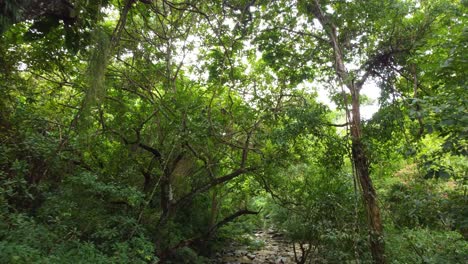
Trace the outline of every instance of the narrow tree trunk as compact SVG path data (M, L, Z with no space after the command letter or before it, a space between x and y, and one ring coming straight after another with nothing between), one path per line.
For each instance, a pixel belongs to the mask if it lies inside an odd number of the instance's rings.
M361 127L360 120L359 97L359 91L354 86L354 93L352 90L352 123L351 128L352 150L352 158L357 179L358 179L361 187L369 225L369 235L370 249L375 263L385 263L384 252L383 227L376 195L369 172L369 163L364 146L362 143Z
M342 83L349 89L352 98L351 123L352 157L355 173L361 187L369 225L369 236L370 248L374 263L382 264L386 262L384 254L385 249L383 237L383 227L379 207L377 201L377 196L370 177L369 168L369 161L362 140L362 136L360 116L360 103L359 94L363 84L368 76L367 72L359 81L355 81L355 77L348 72L345 65L343 51L338 38L336 25L333 22L322 10L319 0L313 0L312 11L314 15L322 25L326 33L329 38L334 57L334 66L336 74Z
M418 121L419 125L419 128L418 137L420 137L423 135L424 131L424 125L421 113L421 105L416 101L415 103L415 107L416 117ZM413 96L414 100L418 100L417 99L418 95L418 81L416 68L415 64L412 64L411 67L411 72L413 75Z
M210 216L210 220L209 225L212 226L216 223L218 211L218 192L217 188L214 188L212 195L211 208Z
M160 182L160 189L161 193L160 196L161 201L160 202L162 210L164 215L169 213L170 207L170 180L169 176L165 175L163 175Z

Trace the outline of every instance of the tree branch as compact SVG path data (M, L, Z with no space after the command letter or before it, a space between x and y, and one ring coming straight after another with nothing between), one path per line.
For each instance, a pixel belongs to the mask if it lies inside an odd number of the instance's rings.
M329 37L332 47L334 51L335 61L335 68L337 74L341 79L348 87L353 86L350 83L349 74L344 64L343 55L342 50L339 44L337 35L337 31L336 27L333 23L323 12L318 1L319 0L313 0L313 6L312 11L313 13L322 25L324 27L325 31Z
M329 126L338 127L345 127L351 124L348 123L340 124L326 123L325 125Z
M158 159L160 159L162 157L160 152L156 149L140 142L139 144L138 142L138 146L143 149L151 153Z
M167 256L175 250L181 248L189 246L197 242L200 242L209 237L214 233L221 227L233 221L237 218L243 215L255 215L259 214L261 210L259 211L253 211L246 209L242 209L226 217L222 220L216 224L209 228L209 230L205 233L199 236L192 238L180 241L177 245L174 246L163 251L165 252L159 255L164 257Z
M330 41L326 39L319 35L307 32L299 31L298 31L285 27L278 26L276 28L284 30L289 32L290 33L296 34L302 36L308 36L316 39L327 44L330 44Z
M212 188L215 186L219 185L235 178L246 173L251 172L256 170L257 169L252 167L250 168L240 168L230 173L220 177L214 179L208 183L202 186L198 187L194 189L189 193L184 196L177 201L174 207L177 207L182 205L193 199L195 196Z
M214 233L221 227L224 225L225 225L239 217L243 215L255 215L259 214L261 210L257 211L253 211L246 209L241 209L243 210L238 210L238 211L226 217L221 221L216 224L209 229L205 236L210 236Z

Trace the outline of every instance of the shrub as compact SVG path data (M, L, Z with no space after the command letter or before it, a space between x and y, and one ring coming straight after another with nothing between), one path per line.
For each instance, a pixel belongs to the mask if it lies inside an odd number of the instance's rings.
M432 263L436 264L441 263L465 263L468 256L468 244L458 232L446 231L436 231L425 228L418 228L414 229L393 230L386 235L386 252L391 263Z

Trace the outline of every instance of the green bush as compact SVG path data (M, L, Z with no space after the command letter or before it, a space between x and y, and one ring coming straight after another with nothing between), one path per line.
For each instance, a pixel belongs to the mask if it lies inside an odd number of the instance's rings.
M446 231L436 231L425 228L418 228L414 229L393 230L386 235L386 252L391 263L425 263L429 264L450 263L465 263L468 256L468 244L458 232Z
M437 193L434 186L423 182L410 183L412 184L398 183L391 186L386 197L386 203L390 212L389 215L397 226L410 228L422 226L425 227L440 227L443 225L441 211L441 202L443 198L439 193Z
M399 183L392 185L387 193L384 197L387 208L389 212L388 216L390 221L397 226L401 228L412 228L425 227L438 230L458 230L462 232L468 228L468 208L466 195L455 189L444 189L442 183L424 180L418 180L408 183Z

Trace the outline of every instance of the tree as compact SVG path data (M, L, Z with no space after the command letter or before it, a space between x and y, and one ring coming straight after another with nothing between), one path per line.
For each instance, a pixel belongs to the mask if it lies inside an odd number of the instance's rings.
M339 86L335 89L338 98L346 113L350 128L351 146L351 157L356 177L360 184L368 217L369 227L370 247L375 263L385 262L384 257L383 228L375 189L371 181L369 153L365 143L366 135L363 134L360 107L362 99L361 90L370 78L380 79L387 88L394 89L389 76L396 76L399 66L406 64L401 60L417 50L421 42L427 40L433 25L441 13L432 11L424 16L416 15L418 9L414 3L391 1L344 2L340 1L308 1L286 2L280 1L268 4L268 11L263 12L264 28L256 39L264 57L269 59L279 74L289 74L289 76L297 76L296 72L308 72L299 76L298 83L305 79L322 80ZM399 22L413 16L418 17L405 25ZM429 10L438 10L439 4L435 3ZM417 98L418 93L416 88L412 95ZM422 125L422 118L417 117L418 124ZM418 82L416 77L410 77L413 82ZM420 106L416 106L416 111L420 111ZM384 94L389 92L383 88Z
M350 132L352 145L351 147L353 167L357 178L360 184L366 208L370 230L370 246L373 258L375 263L385 263L384 253L383 232L383 226L379 208L375 189L370 178L369 163L365 148L362 141L362 133L360 109L360 90L370 74L369 68L360 79L356 79L345 66L345 61L343 43L344 39L340 42L338 38L337 27L331 20L329 16L324 13L323 6L318 0L314 0L311 7L311 11L315 17L319 21L327 35L334 54L334 68L339 79L348 89L351 95L351 111L347 113L350 123Z
M351 141L351 156L356 177L360 184L368 217L371 250L375 263L384 263L383 227L375 190L370 177L368 157L362 141L362 132L360 112L360 90L374 69L371 62L365 63L355 71L348 70L346 64L353 60L353 56L357 56L364 47L354 48L349 43L362 34L358 26L370 26L373 22L363 17L370 14L371 18L378 16L372 8L376 6L364 8L361 4L345 4L330 2L303 2L299 1L295 7L285 3L278 4L275 9L284 21L284 25L272 25L273 29L283 36L282 42L289 42L287 34L302 36L307 40L299 49L301 54L293 54L297 59L314 63L319 62L314 77L322 70L326 68L319 64L331 59L333 63L333 68L339 83L347 88L350 94L350 102L345 101L344 105L351 105L350 112L346 109L350 127ZM324 8L335 9L336 13L325 13ZM314 19L320 24L323 29L315 29L317 25L312 23ZM285 16L285 9L290 10L293 14ZM324 53L312 51L316 47ZM297 29L299 27L309 27L305 30ZM271 49L276 50L276 45L272 44ZM296 16L305 13L305 18ZM307 54L311 54L313 56L303 58ZM351 23L364 23L361 25L355 25ZM344 11L345 5L350 11ZM306 18L309 24L303 23ZM362 41L357 44L365 45ZM331 53L326 52L331 49Z

